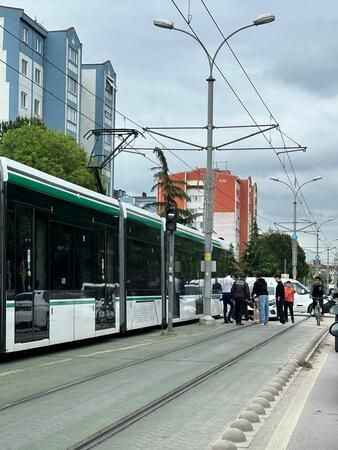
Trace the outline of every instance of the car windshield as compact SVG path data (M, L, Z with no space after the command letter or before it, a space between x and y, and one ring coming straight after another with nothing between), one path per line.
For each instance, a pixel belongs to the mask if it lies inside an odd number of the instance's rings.
M295 290L297 294L307 294L308 292L308 290L303 286L298 283L292 283L293 287Z

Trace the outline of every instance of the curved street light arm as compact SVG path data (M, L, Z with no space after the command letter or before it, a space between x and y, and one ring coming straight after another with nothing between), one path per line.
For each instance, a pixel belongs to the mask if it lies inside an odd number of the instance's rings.
M278 180L273 180L286 186L290 189L293 194L295 194L295 190L294 189L291 185L284 181L280 180L276 181Z
M316 179L313 179L309 180L303 183L296 189L295 190L295 196L297 196L299 192L304 186L313 182L317 181Z
M213 56L211 60L211 71L210 76L212 76L212 72L215 62L217 56L219 52L227 41L233 37L236 34L248 28L250 28L254 26L257 26L253 23L248 25L247 25L240 28L236 30L230 34L221 42Z
M179 28L173 27L172 29L176 31L180 32L189 36L193 39L201 46L207 57L210 69L210 73L212 73L212 69L213 59L208 51L206 47L198 37L191 33L185 30Z

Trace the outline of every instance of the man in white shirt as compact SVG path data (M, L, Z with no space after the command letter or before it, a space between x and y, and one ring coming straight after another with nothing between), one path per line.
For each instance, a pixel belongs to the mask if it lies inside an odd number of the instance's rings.
M227 275L224 279L219 279L220 283L222 286L222 293L223 309L224 323L232 323L232 318L231 320L233 309L233 303L231 294L232 286L234 282L233 277L232 279L231 275ZM229 313L227 311L227 307L229 304L230 308Z

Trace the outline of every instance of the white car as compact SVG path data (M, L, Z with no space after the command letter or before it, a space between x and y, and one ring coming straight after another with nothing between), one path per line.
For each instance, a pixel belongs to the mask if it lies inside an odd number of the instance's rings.
M298 281L293 279L282 279L283 284L284 283L289 280L290 280L295 290L294 309L294 313L309 313L309 307L312 303L312 299L309 290L302 284ZM266 281L268 286L269 302L269 311L270 319L277 319L277 312L275 298L276 280L272 277L263 277ZM256 278L252 277L248 277L247 280L246 279L251 291Z

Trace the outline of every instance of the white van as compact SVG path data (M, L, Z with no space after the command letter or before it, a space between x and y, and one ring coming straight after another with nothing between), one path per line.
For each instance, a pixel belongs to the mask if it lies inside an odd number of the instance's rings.
M285 278L281 280L284 283L289 280L290 280L295 290L294 311L296 313L309 313L309 307L312 303L312 299L309 290L301 283L297 280ZM275 298L276 280L272 277L262 277L267 281L269 300L269 311L271 319L277 318L277 314ZM252 291L253 285L256 279L255 277L248 277L246 280L250 288L250 291Z

